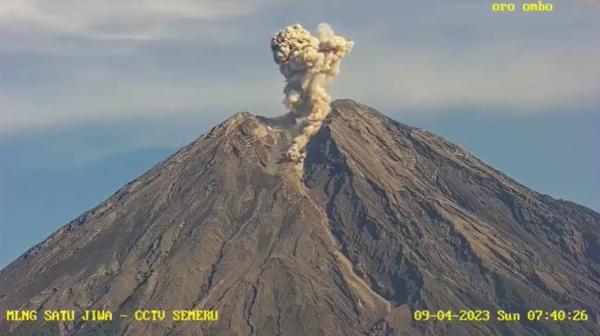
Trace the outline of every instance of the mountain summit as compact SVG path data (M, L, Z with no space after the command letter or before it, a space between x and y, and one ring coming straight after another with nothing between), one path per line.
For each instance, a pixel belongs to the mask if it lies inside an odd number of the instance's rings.
M43 311L47 309L112 310L116 315L113 323L81 321L40 323L0 321L1 335L286 335L570 335L600 335L600 214L574 203L556 200L528 189L449 142L426 131L397 123L368 107L346 99L333 102L331 112L307 146L303 169L299 173L292 163L280 159L291 139L269 120L246 113L238 113L135 180L22 255L0 272L0 308ZM218 322L178 322L168 318L161 322L133 322L131 313L137 309L171 310L219 310ZM457 311L464 309L491 311L491 322L433 321L413 321L414 310ZM527 321L527 310L587 310L589 321ZM521 312L521 321L494 321L497 311Z

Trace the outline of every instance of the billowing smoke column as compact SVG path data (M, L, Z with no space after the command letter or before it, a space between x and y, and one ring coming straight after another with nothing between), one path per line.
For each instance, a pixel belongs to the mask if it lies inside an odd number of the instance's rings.
M323 23L318 26L316 36L312 36L308 31L298 24L291 25L286 27L273 36L271 43L274 59L286 80L284 104L301 128L301 134L295 137L287 153L289 158L293 161L301 164L304 158L306 145L312 136L320 129L322 122L330 111L331 98L327 92L325 87L339 71L341 59L350 51L354 43L340 36L336 36L329 25Z

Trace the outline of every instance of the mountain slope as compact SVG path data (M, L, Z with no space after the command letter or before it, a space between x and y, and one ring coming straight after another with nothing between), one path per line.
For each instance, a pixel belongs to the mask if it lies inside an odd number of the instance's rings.
M117 318L114 323L19 323L0 321L0 334L97 335L441 335L458 334L481 335L593 335L599 333L598 315L600 311L600 215L576 204L556 200L527 189L452 144L425 131L396 123L367 107L348 100L336 101L326 123L310 142L302 176L289 164L280 160L289 140L284 132L268 127L268 120L240 112L126 186L96 208L85 213L24 254L0 273L0 308L5 309L105 309L128 313L135 309L218 309L220 320L214 323L164 321L156 324ZM444 310L461 308L519 311L530 309L588 309L591 322L484 323L470 322L411 322L414 309Z

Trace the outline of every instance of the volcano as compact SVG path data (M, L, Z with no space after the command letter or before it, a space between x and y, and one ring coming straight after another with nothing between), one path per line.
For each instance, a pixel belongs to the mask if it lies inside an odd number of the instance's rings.
M317 134L309 141L302 170L280 158L291 139L269 119L239 112L130 183L95 208L81 215L23 254L0 272L0 309L5 310L111 310L115 315L113 322L86 321L30 322L0 321L0 335L286 335L579 335L600 335L600 214L574 203L555 199L526 188L457 146L422 129L405 126L353 100L337 100ZM218 310L217 322L176 321L168 317L161 322L134 321L132 313L139 310ZM415 311L437 311L489 310L490 321L460 321L458 316L415 321ZM544 314L538 321L526 318L527 310L565 311L564 322ZM499 312L521 313L520 320L500 321ZM587 320L576 320L573 312L585 310Z

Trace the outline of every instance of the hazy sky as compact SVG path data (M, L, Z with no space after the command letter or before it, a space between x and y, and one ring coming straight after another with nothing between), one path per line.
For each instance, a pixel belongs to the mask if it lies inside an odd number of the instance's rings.
M271 58L269 39L276 30L296 21L311 29L321 22L329 22L338 33L357 42L354 49L342 64L342 70L332 90L336 98L349 97L374 107L400 121L431 130L455 142L522 183L554 197L570 199L600 210L600 19L600 1L553 1L554 13L491 13L489 1L367 1L337 0L306 1L106 0L0 0L0 267L74 217L103 200L121 186L231 114L243 110L262 115L281 114L283 80Z

